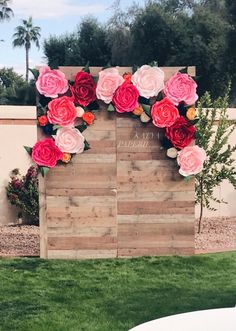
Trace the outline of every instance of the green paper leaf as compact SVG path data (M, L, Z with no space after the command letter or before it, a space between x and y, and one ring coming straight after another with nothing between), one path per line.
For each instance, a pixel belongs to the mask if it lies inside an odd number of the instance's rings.
M54 131L60 129L62 127L58 125L53 125L53 129Z
M85 66L82 70L83 71L89 73L90 73L89 62L87 62Z
M42 175L44 178L46 176L50 169L49 167L41 167L40 165L39 170L39 171Z
M87 129L87 124L84 122L85 123L77 126L76 127L81 133Z
M96 84L97 84L99 77L97 76L93 76L93 79Z
M197 118L193 120L188 121L192 124L193 125L194 125L198 123L199 119L200 118Z
M189 68L185 67L184 68L179 70L180 73L187 74L188 73L188 69Z
M139 66L138 67L135 63L132 67L132 72L133 74L138 70Z
M36 81L38 79L39 75L39 70L35 69L29 68L29 70L33 75Z
M158 62L156 61L152 61L149 65L152 67L158 67Z
M192 176L186 176L185 178L184 176L184 181L189 182L191 180Z
M30 156L32 153L32 148L27 146L24 146L24 148L27 152Z
M115 108L112 103L110 103L107 109L110 113L111 112L115 111Z
M84 151L89 150L90 149L90 145L87 141L86 139L84 143L85 144Z
M145 112L150 118L151 116L151 106L150 105L142 104L141 105Z
M106 66L105 64L105 66L101 69L103 70L109 68L111 68L112 67L109 61Z

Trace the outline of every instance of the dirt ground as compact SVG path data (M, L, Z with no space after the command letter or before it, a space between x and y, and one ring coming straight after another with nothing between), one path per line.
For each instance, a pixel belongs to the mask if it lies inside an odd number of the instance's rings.
M195 239L195 245L196 253L202 253L222 251L236 250L236 218L213 218L209 219L203 219L201 235L196 233ZM11 225L9 226L0 226L0 256L39 256L39 227L35 226L21 225ZM196 231L197 233L197 220L196 222Z

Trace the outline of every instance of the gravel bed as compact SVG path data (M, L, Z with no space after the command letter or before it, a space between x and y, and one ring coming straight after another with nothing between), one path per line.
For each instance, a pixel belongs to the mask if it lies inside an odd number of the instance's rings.
M9 226L0 226L0 256L39 256L40 251L39 246L39 227L35 226L23 225L11 225Z
M196 228L195 245L196 253L202 253L222 251L236 250L236 218L212 218L208 219L203 219L202 226L202 230L200 234L197 234L197 228L198 224L196 220ZM9 225L7 226L0 226L0 256L6 256L10 257L19 256L39 256L40 252L39 243L39 227L26 225Z

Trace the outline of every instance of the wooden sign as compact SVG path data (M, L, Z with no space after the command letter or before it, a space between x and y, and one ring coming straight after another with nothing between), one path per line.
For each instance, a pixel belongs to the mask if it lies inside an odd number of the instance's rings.
M127 115L107 112L102 106L96 113L96 119L95 124L87 129L83 134L90 144L91 149L81 154L75 156L70 164L58 166L50 171L46 179L40 178L40 218L41 240L41 258L98 258L159 255L186 254L194 254L194 180L186 181L179 175L174 161L166 157L166 152L160 148L160 139L162 132L151 124L145 125ZM72 67L60 68L70 80L81 68ZM164 68L167 79L181 68ZM92 68L92 73L96 74L101 68ZM189 72L194 76L195 68L188 68ZM125 72L131 68L120 68Z

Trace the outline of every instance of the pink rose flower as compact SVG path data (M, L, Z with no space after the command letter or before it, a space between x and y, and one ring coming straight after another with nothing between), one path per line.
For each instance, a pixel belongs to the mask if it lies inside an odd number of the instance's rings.
M55 142L62 152L69 153L82 153L84 150L85 145L84 143L85 139L79 130L75 128L65 127L57 130L57 133L55 137Z
M50 101L48 105L48 110L47 115L48 119L51 124L55 124L61 126L73 126L76 118L77 116L77 111L75 106L71 98L66 96L64 96Z
M116 68L108 68L99 72L99 77L96 90L96 94L98 99L102 100L106 103L109 104L112 100L114 94L117 88L124 82L124 78L120 75L118 69Z
M131 79L132 83L136 86L141 96L147 98L147 99L154 96L157 96L159 93L164 87L164 73L160 68L156 67L152 67L148 65L143 65L135 72Z
M51 168L55 167L57 163L57 161L61 159L63 155L62 151L56 146L54 140L51 138L47 138L45 139L37 142L33 147L31 156L33 161L40 166L45 166Z
M36 86L39 93L47 97L56 98L60 94L64 94L68 89L68 82L66 78L65 79L65 74L59 70L51 70L48 66L40 68L40 73L38 78L36 82Z
M176 105L177 105L181 102L183 102L187 105L192 105L197 101L198 97L197 92L196 94L197 85L195 81L187 74L183 74L179 72L178 72L168 80L165 86L164 91L165 95Z
M175 123L176 119L180 117L178 110L174 105L168 98L165 98L160 101L155 103L152 107L151 111L151 115L153 120L153 124L158 127L162 128L171 126Z
M203 169L203 164L207 157L205 150L196 145L194 146L188 146L183 149L179 152L178 151L177 161L180 166L179 173L184 176L186 177L192 175L194 175L200 173Z
M122 113L127 112L131 112L136 108L137 108L139 104L138 103L139 93L137 89L134 85L130 83L125 81L116 91L113 97L112 101L115 107L117 112Z

